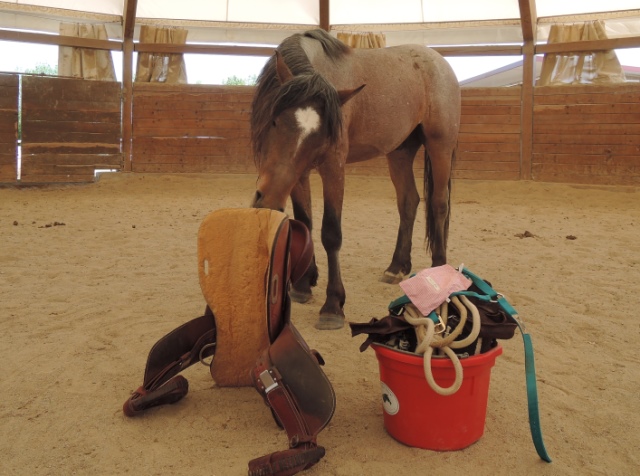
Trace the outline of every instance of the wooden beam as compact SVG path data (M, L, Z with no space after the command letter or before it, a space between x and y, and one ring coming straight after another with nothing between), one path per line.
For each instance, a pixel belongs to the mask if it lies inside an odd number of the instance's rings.
M530 180L532 176L533 132L534 94L535 70L534 66L535 58L535 49L533 40L525 41L523 48L523 85L521 91L521 111L520 154L520 179L525 180Z
M523 38L525 42L533 42L535 45L537 34L537 17L535 0L519 0L519 5Z
M123 155L123 171L128 172L132 170L132 157L133 103L133 62L134 44L133 40L135 23L135 19L137 8L137 0L125 0L123 22L123 34L124 38L123 59L123 76L122 99L123 103L122 110L122 133Z
M319 0L319 26L326 31L330 31L330 0Z
M123 36L125 40L129 38L133 39L136 16L137 8L137 0L125 0L123 11L124 14L123 19Z
M437 47L432 48L443 56L517 56L522 55L522 45L487 45L485 46L459 46Z
M27 43L49 44L51 45L77 47L106 50L121 51L124 45L120 41L92 39L67 36L25 32L0 29L0 40L7 41L13 41Z
M145 52L152 53L162 53L169 54L184 53L207 54L229 55L248 56L263 56L267 57L273 55L275 47L230 46L199 44L184 44L180 45L161 43L136 43L134 46L135 51L139 53Z
M603 40L596 40L582 41L537 45L535 49L535 54L558 53L576 52L589 51L599 51L623 48L635 48L640 47L640 36L609 39Z

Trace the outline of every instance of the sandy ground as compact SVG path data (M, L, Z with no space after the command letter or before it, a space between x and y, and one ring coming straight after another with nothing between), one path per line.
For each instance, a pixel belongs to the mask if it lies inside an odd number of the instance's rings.
M196 271L196 233L202 217L215 208L248 206L255 184L255 176L176 175L106 175L93 185L0 190L0 356L4 366L0 407L0 475L120 475L242 475L251 459L286 447L286 439L253 388L216 388L206 368L197 364L185 372L191 391L183 401L130 420L122 415L121 405L141 382L148 351L158 338L178 325L200 315L204 308ZM372 350L359 354L360 338L352 338L347 327L339 331L318 331L314 327L326 283L326 258L319 248L321 278L315 298L308 305L293 304L293 320L310 345L322 353L338 399L335 417L318 438L328 454L308 475L469 474L480 475L630 475L640 468L640 368L639 363L640 189L576 186L554 184L457 181L454 186L449 258L451 264L463 263L505 293L522 316L535 345L543 433L553 464L542 463L533 448L528 425L521 337L502 342L505 351L493 368L484 437L466 450L442 453L407 447L393 440L384 429L377 359ZM342 269L347 291L346 317L354 323L385 316L387 303L400 294L399 288L377 281L390 260L398 221L392 186L387 178L349 177L345 202ZM414 271L431 264L423 248L424 217L420 217L414 239ZM321 186L314 180L315 217L321 217Z

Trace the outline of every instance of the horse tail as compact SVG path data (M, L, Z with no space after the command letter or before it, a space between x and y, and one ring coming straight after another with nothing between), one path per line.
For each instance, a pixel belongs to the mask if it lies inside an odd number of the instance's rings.
M431 162L427 147L425 145L424 160L424 192L425 202L426 224L426 246L430 251L433 257L436 233L436 220L434 211L432 209L433 183L433 175ZM449 223L451 211L451 193L452 181L451 174L456 159L458 146L457 143L453 150L450 167L450 171L448 184L447 207L447 213L444 225L444 233L443 237L445 249L446 249L448 239Z

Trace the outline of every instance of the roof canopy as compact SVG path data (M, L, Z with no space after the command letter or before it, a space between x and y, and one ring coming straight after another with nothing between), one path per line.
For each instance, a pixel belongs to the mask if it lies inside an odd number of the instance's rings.
M189 29L188 42L276 45L292 33L322 25L323 10L331 31L380 31L386 34L387 44L420 43L431 45L474 45L523 43L520 3L531 3L537 19L537 41L545 42L550 23L604 19L609 38L640 36L640 2L636 0L585 0L566 2L554 0L486 0L195 0L137 0L135 25L151 24L183 27ZM124 0L0 0L0 28L58 34L60 22L78 22L107 23L110 39L121 39L123 35L123 20L128 3Z

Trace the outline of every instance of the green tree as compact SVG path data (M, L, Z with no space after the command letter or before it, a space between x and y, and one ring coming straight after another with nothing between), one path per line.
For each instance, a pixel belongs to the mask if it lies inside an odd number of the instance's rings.
M223 82L222 85L255 85L257 81L257 75L251 75L245 78L241 78L235 75L226 78Z
M25 69L24 73L33 74L39 74L57 76L58 72L58 67L45 63L37 63L33 68L29 68Z

